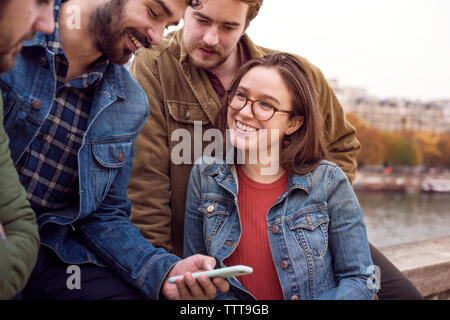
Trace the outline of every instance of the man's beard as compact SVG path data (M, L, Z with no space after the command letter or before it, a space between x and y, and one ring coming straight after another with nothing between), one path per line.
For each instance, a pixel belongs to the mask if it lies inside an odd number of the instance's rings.
M97 8L90 17L89 24L89 31L93 38L94 44L99 51L109 59L112 63L121 65L127 63L133 53L128 46L124 45L124 40L130 33L148 49L151 45L145 36L141 35L136 29L128 27L128 28L123 27L124 7L129 0L112 0Z
M229 56L216 48L210 47L202 43L198 43L193 45L185 45L186 50L188 54L191 58L191 60L195 66L208 70L213 70L221 65L226 62ZM216 53L213 60L203 59L200 60L194 57L191 53L198 49L205 49L209 51L213 51Z

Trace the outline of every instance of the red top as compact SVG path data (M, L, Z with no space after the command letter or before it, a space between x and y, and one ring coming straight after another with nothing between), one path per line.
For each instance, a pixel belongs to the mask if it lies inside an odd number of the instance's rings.
M284 300L283 294L270 249L266 219L267 214L270 208L287 189L288 183L288 175L285 174L273 183L267 184L259 183L249 178L240 167L236 165L238 178L238 199L242 233L239 243L233 254L224 261L227 266L238 265L246 265L253 268L253 274L237 277L244 287L259 300Z

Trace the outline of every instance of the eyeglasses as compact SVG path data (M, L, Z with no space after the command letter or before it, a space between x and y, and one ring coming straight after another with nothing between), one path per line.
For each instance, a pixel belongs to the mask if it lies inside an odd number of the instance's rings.
M251 102L251 109L253 114L256 119L263 121L267 121L271 119L274 115L277 112L291 114L294 112L279 109L264 101L260 100L255 100L249 99L246 95L241 92L237 90L228 90L228 104L230 108L236 111L240 111L246 106L249 101Z

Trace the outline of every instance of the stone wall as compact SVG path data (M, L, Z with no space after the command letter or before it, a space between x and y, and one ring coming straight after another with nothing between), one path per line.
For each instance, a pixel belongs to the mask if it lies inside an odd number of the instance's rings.
M379 249L392 263L396 265L417 288L426 299L435 300L450 300L450 236L423 241L396 245L380 248Z

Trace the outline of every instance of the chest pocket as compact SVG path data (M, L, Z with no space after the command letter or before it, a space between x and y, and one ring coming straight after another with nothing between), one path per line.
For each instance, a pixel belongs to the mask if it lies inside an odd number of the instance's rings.
M185 164L189 165L195 162L201 154L196 154L194 150L204 150L210 142L202 140L205 131L212 128L212 124L202 108L200 104L167 100L167 104L170 117L168 121L168 141L170 148L171 158L176 165ZM198 126L194 129L194 125Z
M91 168L91 173L94 179L92 187L94 191L96 200L99 202L103 201L111 186L120 168L124 166L129 161L131 161L132 156L133 144L131 140L127 141L102 143L96 143L92 144L92 149L93 155L96 161L94 168Z
M200 121L204 126L210 122L207 116L203 110L200 104L196 103L191 103L169 100L167 100L167 105L170 115L176 122L185 124L189 124L193 125L195 121Z
M326 207L313 207L315 208L306 209L296 214L294 218L287 222L287 225L289 229L294 235L299 245L305 252L318 257L322 257L326 252L328 245L328 236L329 218L327 212Z
M227 218L230 214L232 209L232 204L224 201L222 199L204 198L199 208L198 209L203 216L203 230L206 241L209 242L216 236L224 224Z

